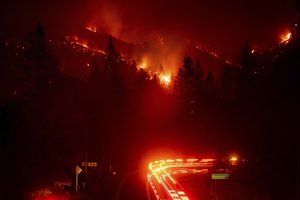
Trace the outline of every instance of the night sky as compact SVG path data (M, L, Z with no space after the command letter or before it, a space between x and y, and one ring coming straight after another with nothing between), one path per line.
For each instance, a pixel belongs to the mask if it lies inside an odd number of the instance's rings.
M199 42L204 45L226 57L230 58L234 58L240 50L247 39L256 45L263 48L268 48L273 45L278 41L280 35L287 30L295 12L295 2L292 0L267 0L237 1L233 0L221 1L213 0L215 1L193 0L186 1L174 0L155 0L151 1L143 0L136 0L128 1L114 0L110 1L106 0L100 1L93 0L87 1L45 1L29 0L27 1L7 0L1 2L1 18L2 34L8 33L19 34L25 33L32 29L38 23L42 23L48 28L48 32L60 30L65 31L74 28L90 24L95 25L104 31L108 32L119 38L129 42L142 42L151 40L157 33L166 40L170 39L175 41L179 38Z

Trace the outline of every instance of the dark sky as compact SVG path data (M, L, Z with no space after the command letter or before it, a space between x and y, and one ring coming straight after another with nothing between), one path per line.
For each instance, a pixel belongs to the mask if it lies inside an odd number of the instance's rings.
M0 9L1 13L1 23L4 28L3 32L7 31L20 33L29 31L39 22L43 23L49 29L61 30L86 24L94 24L122 39L132 42L138 42L147 40L157 34L163 36L166 40L170 38L179 38L189 39L200 42L225 56L232 57L236 54L243 44L248 40L261 47L268 47L275 43L281 33L287 30L288 24L293 17L295 4L293 0L254 0L248 1L226 0L151 0L128 0L124 1L118 0L105 0L101 1L93 0L62 1L54 0L50 1L32 0L23 1L11 0L2 0Z

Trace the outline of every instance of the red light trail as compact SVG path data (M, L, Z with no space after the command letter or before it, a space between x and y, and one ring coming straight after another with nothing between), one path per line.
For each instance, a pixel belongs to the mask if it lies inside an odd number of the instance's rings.
M170 159L166 160L158 160L149 164L149 172L147 175L148 181L154 193L157 200L167 199L176 200L190 200L191 198L187 196L183 188L178 181L175 180L174 175L184 174L207 173L209 168L213 167L214 161L216 160L212 159Z

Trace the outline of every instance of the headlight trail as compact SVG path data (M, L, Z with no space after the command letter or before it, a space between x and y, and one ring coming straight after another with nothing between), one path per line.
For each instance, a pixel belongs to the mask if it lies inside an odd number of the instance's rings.
M215 160L213 159L170 159L166 160L159 160L149 163L149 172L147 175L148 181L152 189L157 200L190 200L191 198L187 196L188 195L184 192L184 188L176 180L173 175L184 174L207 173L209 168L213 167Z

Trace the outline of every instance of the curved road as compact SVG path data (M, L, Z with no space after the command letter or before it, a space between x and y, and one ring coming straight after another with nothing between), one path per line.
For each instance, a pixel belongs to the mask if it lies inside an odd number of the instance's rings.
M178 181L173 178L177 175L184 174L208 173L208 169L213 167L215 160L213 159L170 159L166 160L160 160L153 162L149 163L149 173L147 174L148 182L152 189L157 200L190 200L191 198L187 196L183 188Z

